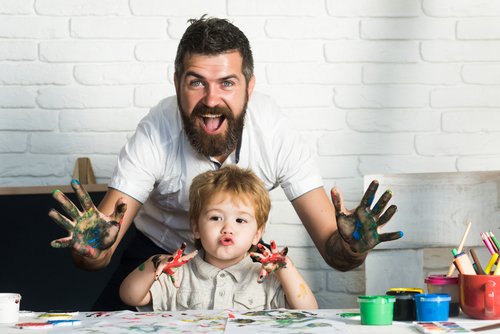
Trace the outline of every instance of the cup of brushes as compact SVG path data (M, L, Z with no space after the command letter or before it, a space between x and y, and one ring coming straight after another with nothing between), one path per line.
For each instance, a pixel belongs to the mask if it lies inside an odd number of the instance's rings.
M458 253L453 249L454 263L460 273L458 282L460 302L460 307L465 314L472 318L485 320L500 319L500 266L498 262L499 258L499 243L491 232L489 233L480 233L486 247L491 255L486 267L483 269L474 250L470 250L473 261L464 253Z

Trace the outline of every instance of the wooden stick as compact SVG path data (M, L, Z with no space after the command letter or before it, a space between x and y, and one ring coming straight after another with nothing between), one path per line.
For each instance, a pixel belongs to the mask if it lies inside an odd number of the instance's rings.
M471 227L472 222L469 222L458 247L457 250L458 253L462 252L465 241L468 235L469 231ZM446 276L449 277L454 273L455 267L453 263L452 263Z
M471 330L475 332L484 331L493 329L500 328L500 323L497 323L493 324L485 326L472 329Z

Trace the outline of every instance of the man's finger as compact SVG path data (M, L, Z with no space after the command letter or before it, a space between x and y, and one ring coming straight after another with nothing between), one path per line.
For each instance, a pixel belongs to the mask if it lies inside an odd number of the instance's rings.
M74 227L74 223L54 209L51 209L48 214L50 218L60 226L70 232L72 231Z
M380 218L379 218L377 222L377 226L382 226L386 224L392 217L396 212L397 210L397 206L395 205L391 205Z
M74 204L64 193L57 189L53 191L52 195L55 200L60 203L60 204L64 211L65 212L72 218L76 220L76 219L80 217L80 212L78 208Z
M95 208L94 204L90 196L83 186L82 186L78 180L73 179L71 182L71 185L74 190L79 201L82 207L85 211L90 210Z
M118 199L115 205L115 210L114 214L115 220L121 223L121 221L127 209L127 205L123 200L121 197L120 199Z
M343 194L335 187L334 186L331 190L331 198L336 211L336 215L338 215L342 213L346 214L346 210L344 205Z
M61 238L56 240L54 240L51 242L51 246L54 248L67 248L72 246L72 236L68 236L68 237Z
M401 231L397 231L399 232L391 232L387 233L379 234L379 238L380 242L392 241L395 240L399 239L404 236L404 233Z
M372 210L372 213L377 217L381 214L384 209L392 197L392 191L387 189L374 206Z
M375 195L376 191L377 191L379 184L377 180L373 180L365 192L360 204L363 207L370 207L373 202Z

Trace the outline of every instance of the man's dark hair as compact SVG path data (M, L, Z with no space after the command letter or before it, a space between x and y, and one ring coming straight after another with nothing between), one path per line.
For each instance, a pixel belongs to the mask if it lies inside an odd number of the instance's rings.
M214 18L208 18L204 15L199 19L192 19L188 20L189 25L180 41L177 51L175 62L175 71L178 78L184 73L184 66L183 62L186 54L216 55L226 53L233 51L238 51L242 57L242 71L245 77L247 85L253 74L254 68L252 53L248 39L241 30L226 19Z

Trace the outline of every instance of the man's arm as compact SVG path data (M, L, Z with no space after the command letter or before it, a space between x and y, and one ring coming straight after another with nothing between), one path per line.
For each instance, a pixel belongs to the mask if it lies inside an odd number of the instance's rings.
M110 263L112 256L135 217L142 204L133 198L115 189L109 188L103 199L100 203L98 208L100 212L109 217L114 212L116 204L119 199L127 205L127 209L122 220L118 236L114 244L109 248L101 252L98 257L94 258L84 256L72 248L72 258L74 263L79 267L86 270L93 271L105 268Z
M359 253L352 251L348 244L344 241L338 232L336 218L336 211L323 188L317 188L291 201L292 204L303 224L326 263L337 270L344 271L350 270L357 267L363 263L367 255L367 252Z

